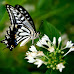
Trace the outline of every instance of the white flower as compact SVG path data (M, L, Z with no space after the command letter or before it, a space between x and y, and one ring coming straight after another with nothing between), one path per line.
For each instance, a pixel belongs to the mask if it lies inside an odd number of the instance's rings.
M44 38L40 40L39 40L36 45L40 47L43 47L43 45L47 45L48 47L47 41L46 43L46 39L45 41Z
M35 62L34 58L30 55L26 57L23 59L28 59L28 62L31 63Z
M62 69L66 67L62 64L64 63L59 63L60 64L56 65L56 68L59 69L60 72L62 72Z
M29 50L26 54L27 57L24 59L29 59L34 58L38 55L37 54L36 52L29 52Z
M38 51L37 56L44 56L44 55L43 51Z
M33 64L38 65L37 68L39 68L43 63L43 61L39 59L36 59L36 62Z
M54 52L54 50L55 50L53 46L47 49L47 50L51 52L49 53Z
M37 52L29 52L29 50L26 54L25 60L26 59L28 59L28 62L31 63L35 62L35 59L33 59L37 56Z
M39 40L36 45L40 47L42 47L41 41Z
M35 61L36 60L32 57L31 56L28 60L29 63L34 63Z
M69 48L73 46L73 45L72 41L67 41L66 47L64 48Z
M63 55L65 56L72 51L74 51L74 48L70 48L70 50L65 54Z
M61 37L59 37L58 40L58 44L62 43L61 42Z
M43 47L43 45L46 45L50 47L50 42L51 42L48 37L47 35L44 35L37 43L36 45L40 47Z
M37 52L36 48L34 48L36 47L32 45L31 48L28 49L33 52Z
M42 40L46 40L50 42L51 42L48 36L44 34L44 37L43 35Z
M53 44L55 47L56 43L56 37L53 37Z

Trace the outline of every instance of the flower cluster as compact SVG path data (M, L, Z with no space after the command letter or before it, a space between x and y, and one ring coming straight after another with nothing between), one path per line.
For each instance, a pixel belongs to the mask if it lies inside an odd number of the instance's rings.
M37 51L35 47L35 46L32 45L31 48L28 49L31 51L26 52L26 56L25 59L28 59L29 64L30 63L34 63L35 65L39 65L36 67L40 67L43 63L44 62L40 59L39 58L43 56L44 56L44 55L43 51Z
M57 45L56 37L53 37L53 42L51 42L51 41L47 35L44 35L37 43L36 45L39 47L42 47L42 51L37 51L36 47L32 45L31 48L28 49L31 50L27 52L26 55L25 59L28 59L29 64L30 63L35 63L33 64L37 65L38 69L42 64L44 64L48 67L46 68L52 68L53 70L58 69L61 73L64 67L65 69L65 66L64 66L66 62L65 61L63 58L65 56L69 53L69 52L74 51L73 45L72 41L68 41L65 47L63 49L62 45L61 41L62 41L61 37L58 38L58 43ZM67 48L71 49L66 53L64 55L64 49L66 49ZM46 49L46 51L43 50Z

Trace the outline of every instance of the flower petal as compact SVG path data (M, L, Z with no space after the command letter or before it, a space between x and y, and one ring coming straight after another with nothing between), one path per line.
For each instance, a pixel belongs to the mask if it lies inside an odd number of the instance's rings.
M51 46L51 42L49 38L47 35L44 35L37 43L36 45L40 47L45 47L46 48L45 46L48 46L49 47ZM44 46L44 45L46 45Z
M70 50L66 53L63 55L65 56L72 51L74 51L74 48L70 48Z
M51 42L48 36L44 34L44 37L43 35L42 40L46 40Z
M37 56L44 56L44 55L43 51L38 51Z
M41 40L39 40L36 45L40 47L42 47L42 45L40 41Z
M33 52L37 52L36 48L34 48L36 47L32 45L31 48L28 49Z
M49 48L46 50L50 51L50 53L54 52L55 50L53 46Z
M56 37L53 37L53 44L55 47L56 43Z
M61 38L60 36L58 39L58 44L60 44L62 39Z
M35 61L35 59L33 58L31 59L29 59L28 62L30 63L34 63Z
M36 62L33 64L38 65L37 68L39 68L43 63L43 61L39 59L36 59Z
M64 63L60 63L56 65L56 68L59 69L60 72L62 72L62 69L66 67L62 64Z
M73 44L72 41L67 41L66 47L64 48L69 48L73 46L74 42Z

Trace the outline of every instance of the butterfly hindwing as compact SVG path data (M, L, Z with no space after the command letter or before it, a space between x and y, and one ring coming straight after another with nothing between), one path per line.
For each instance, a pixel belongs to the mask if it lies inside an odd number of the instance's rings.
M30 33L31 33L26 27L22 26L19 30L18 28L18 33L17 31L16 36L18 36L17 41L17 43L22 42L20 41L26 40L30 38Z
M23 41L22 45L23 43L26 44L30 39L30 35L29 37L30 32L26 29L26 31L27 33L24 32L25 28L26 27L21 26L21 28L18 28L14 26L12 28L12 24L7 31L7 34L5 35L5 39L0 42L3 43L8 46L6 47L10 49L11 52L12 50L12 49L16 47L21 41ZM24 35L23 36L23 34L24 34Z
M11 50L17 46L17 42L16 37L17 28L14 28L16 27L11 25L7 31L7 34L5 35L5 39L0 42L3 43L7 45L7 49L8 48Z

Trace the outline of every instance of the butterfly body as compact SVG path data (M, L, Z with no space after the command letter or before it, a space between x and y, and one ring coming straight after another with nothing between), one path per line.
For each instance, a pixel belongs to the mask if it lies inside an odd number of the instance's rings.
M15 7L12 6L7 4L6 7L7 10L9 14L11 22L12 25L10 26L8 32L7 30L7 35L5 35L5 40L2 40L1 42L6 44L7 45L7 49L8 47L12 52L13 47L14 48L21 42L20 46L22 46L26 44L29 40L32 40L32 45L34 43L34 39L38 38L39 37L39 33L37 33L35 28L34 23L28 12L21 6L19 5L15 5ZM7 37L8 35L8 39Z

